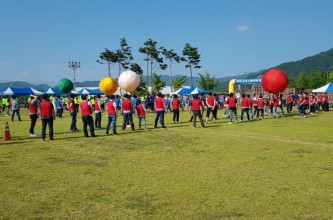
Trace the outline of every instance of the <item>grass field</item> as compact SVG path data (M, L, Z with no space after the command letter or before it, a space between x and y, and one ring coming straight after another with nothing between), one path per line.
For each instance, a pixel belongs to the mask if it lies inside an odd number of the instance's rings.
M123 118L118 117L118 136L105 136L105 130L96 130L97 138L83 138L83 133L69 133L70 118L68 113L61 119L55 121L55 141L42 141L38 138L30 138L28 132L30 121L26 110L21 112L23 121L10 122L11 134L14 140L10 142L0 142L0 219L176 219L333 219L333 112L321 113L304 118L294 113L287 117L276 119L268 118L262 121L229 125L226 119L222 117L222 110L218 112L219 119L217 124L210 123L204 128L195 128L188 122L190 114L186 112L180 112L180 124L172 124L171 114L166 115L167 129L152 129L154 114L148 114L148 129L122 132L119 126ZM5 122L11 120L1 113L0 120L0 131L4 132ZM41 121L37 122L36 133L40 135ZM82 119L78 116L78 128L82 130ZM103 116L102 125L106 126L106 117Z

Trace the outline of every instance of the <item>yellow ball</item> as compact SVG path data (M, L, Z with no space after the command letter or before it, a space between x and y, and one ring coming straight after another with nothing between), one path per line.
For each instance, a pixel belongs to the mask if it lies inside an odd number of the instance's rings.
M99 86L100 90L107 95L110 95L116 92L118 87L118 85L115 79L114 79L110 77L105 77L107 78L104 78L100 81Z

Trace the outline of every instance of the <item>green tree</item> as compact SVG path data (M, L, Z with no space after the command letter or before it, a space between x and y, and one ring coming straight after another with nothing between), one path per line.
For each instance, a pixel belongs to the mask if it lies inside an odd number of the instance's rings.
M187 63L185 66L185 67L190 69L190 76L191 84L191 88L193 88L193 75L192 70L193 68L200 69L201 67L200 65L199 67L200 60L201 62L200 57L201 56L198 52L198 49L195 47L193 47L188 43L187 42L182 52L183 56L186 56L181 58L181 61L183 61Z
M187 81L187 76L179 76L175 78L172 82L173 87L175 91L181 88L182 88L183 84Z
M289 78L288 83L288 87L291 88L297 88L297 83L293 78Z
M106 48L105 47L105 51L100 53L99 58L100 59L96 61L101 64L105 64L105 62L108 66L108 76L111 77L111 65L117 63L118 63L118 56L117 52L115 52L111 51Z
M143 71L140 65L136 63L132 63L131 65L130 63L130 67L131 71L136 72L139 76L140 74L140 82L138 86L134 92L135 94L142 95L146 95L148 92L147 84L146 83L143 79Z
M133 58L130 45L129 47L125 38L121 38L120 41L120 49L116 50L117 59L118 65L118 76L120 76L122 70L125 70L129 68L130 63L133 59ZM120 94L121 92L121 87L120 89Z
M144 43L144 47L140 47L139 50L139 52L145 54L147 58L143 59L147 62L147 84L148 86L149 73L150 71L151 79L151 86L152 84L152 76L153 72L157 71L158 68L162 68L160 69L164 70L168 67L167 66L166 64L163 64L163 58L160 57L160 52L157 48L157 42L152 40L153 39L149 39L145 42Z
M302 71L299 75L298 77L298 81L297 86L299 88L307 88L309 87L309 83L308 78L305 72L306 71Z
M173 61L176 61L178 63L180 62L180 58L176 52L175 53L173 49L169 50L168 50L163 47L159 48L161 49L162 53L169 62L170 78L171 92L173 92L173 86L172 71L172 67Z
M309 84L309 88L316 88L320 86L320 79L319 72L317 70L313 70L309 76L308 78Z
M328 75L328 79L327 83L332 82L333 82L333 72L329 72Z
M155 73L153 73L152 76L152 84L153 82L152 87L154 92L158 92L162 90L162 87L163 89L166 85L166 82L164 81L162 81L162 75L158 75Z
M198 83L200 87L204 89L204 90L211 91L219 85L219 81L212 75L208 73L202 74L198 73L199 77Z

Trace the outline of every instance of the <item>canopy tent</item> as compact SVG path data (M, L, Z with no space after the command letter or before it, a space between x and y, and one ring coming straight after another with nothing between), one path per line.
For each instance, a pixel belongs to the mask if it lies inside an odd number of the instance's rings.
M8 88L1 91L0 94L3 95L14 95L18 96L23 95L28 95L32 94L37 95L43 95L43 93L34 89L30 87L26 88L18 88L8 87Z
M182 88L174 92L174 94L183 95L190 95L193 90L192 88Z
M104 93L99 89L90 89L84 88L85 89L81 89L79 92L78 90L78 94L91 95L103 95Z
M42 92L45 94L56 95L62 95L63 93L63 92L56 88L52 88L50 87L46 89Z
M320 93L325 92L333 92L333 82L331 82L319 88L312 90L312 92Z
M208 92L198 87L196 87L196 89L195 87L191 93L192 94L208 94Z

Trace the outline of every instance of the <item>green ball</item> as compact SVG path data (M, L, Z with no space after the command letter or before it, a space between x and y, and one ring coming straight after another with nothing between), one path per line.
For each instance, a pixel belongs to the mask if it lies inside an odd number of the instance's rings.
M60 90L64 93L68 93L73 90L73 85L72 81L66 78L63 79L62 79L58 82L58 86L59 90Z

